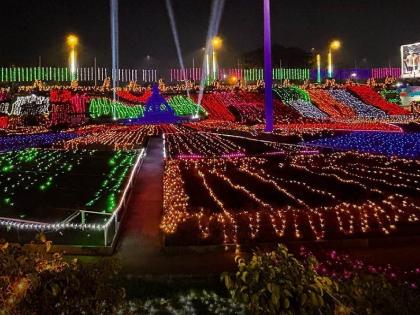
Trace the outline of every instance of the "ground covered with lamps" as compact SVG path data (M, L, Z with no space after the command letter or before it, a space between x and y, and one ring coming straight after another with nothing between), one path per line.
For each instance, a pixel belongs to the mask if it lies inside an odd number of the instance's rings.
M418 116L401 110L398 105L372 96L373 88L354 91L349 87L322 89L287 86L273 89L276 119L273 132L265 133L263 95L256 91L213 91L204 94L200 106L197 95L160 93L158 111L169 111L175 120L159 122L159 115L153 115L153 121L145 121L153 90L120 90L117 103L107 92L95 90L88 92L76 88L56 89L16 96L9 92L3 95L2 118L4 123L0 137L0 232L3 256L26 256L42 264L24 267L36 270L36 279L25 276L7 276L3 295L8 307L24 313L41 295L46 300L36 308L48 313L53 302L65 312L70 306L85 310L91 307L106 312L145 313L254 314L267 304L273 315L280 310L307 311L322 309L327 313L366 309L377 311L405 309L409 315L416 304L420 261L415 254L420 233L419 216L419 137ZM87 305L73 300L67 295L81 290L80 283L66 277L74 273L103 289ZM300 270L290 282L302 284L303 292L276 284L269 271L280 261L284 262L280 269L288 274ZM265 275L254 283L256 265ZM116 288L111 297L105 289L108 283ZM70 283L66 292L60 290L62 280ZM89 286L82 288L86 294L94 289ZM252 297L258 287L260 299ZM393 302L378 304L371 299ZM285 243L290 249L279 247L278 243ZM100 258L102 254L113 255L109 258ZM354 289L364 294L353 295ZM408 307L404 301L413 301Z

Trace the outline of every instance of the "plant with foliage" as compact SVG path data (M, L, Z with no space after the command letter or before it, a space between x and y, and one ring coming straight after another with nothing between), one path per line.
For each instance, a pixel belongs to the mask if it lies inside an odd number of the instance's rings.
M402 270L388 264L384 266L376 266L364 263L363 261L351 258L348 254L339 254L335 251L330 251L324 255L320 254L316 255L321 262L317 268L319 274L330 277L339 284L339 289L338 294L340 301L349 306L357 314L416 314L420 308L420 292L418 288L420 281L420 268L416 268L412 270ZM300 257L307 257L313 255L303 247L300 251Z
M125 293L123 288L113 288L113 282L118 270L117 266L114 260L105 259L93 264L80 264L76 259L69 262L64 259L62 254L50 253L52 243L46 240L42 234L39 238L40 244L32 244L28 246L12 245L4 242L0 242L0 314L17 314L21 315L30 314L115 314L124 301Z
M337 313L344 314L349 310L340 303L333 296L337 291L339 286L328 277L320 276L316 271L317 263L313 256L308 257L303 263L299 262L283 245L279 245L277 250L268 253L254 252L250 261L237 255L236 260L239 270L233 275L225 272L222 277L235 302L246 304L252 314L329 314Z

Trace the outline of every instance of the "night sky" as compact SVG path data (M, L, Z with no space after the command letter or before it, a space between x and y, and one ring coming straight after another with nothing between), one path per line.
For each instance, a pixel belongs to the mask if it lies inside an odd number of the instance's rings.
M313 48L324 52L329 41L334 38L342 39L343 46L335 59L343 66L386 66L390 61L393 66L399 66L399 45L409 43L420 42L420 0L293 0L272 0L272 22L273 42L286 46L297 46L309 51ZM109 0L1 0L0 39L0 66L36 66L40 54L44 66L60 66L66 64L65 35L71 32L79 34L81 42L81 65L91 66L95 55L99 65L110 65L110 43ZM176 53L164 0L120 0L120 65L126 67L166 67L170 64L176 64ZM220 31L223 38L222 63L236 65L241 54L262 46L262 0L226 0ZM200 48L204 46L208 24L211 4L211 0L172 0L177 21L186 66L190 66L194 57L197 64L201 58ZM147 54L151 56L150 61L146 59ZM275 66L280 62L273 60Z

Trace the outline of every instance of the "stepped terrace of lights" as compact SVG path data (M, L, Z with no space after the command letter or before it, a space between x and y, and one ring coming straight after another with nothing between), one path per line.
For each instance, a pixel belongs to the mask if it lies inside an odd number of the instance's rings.
M142 176L141 165L152 137L161 139L164 149L163 212L160 225L167 246L241 244L301 240L328 240L411 235L419 232L418 161L420 153L418 132L406 132L407 126L416 124L418 117L401 108L394 92L365 86L344 85L332 88L308 87L288 85L273 88L275 129L270 135L264 132L264 95L255 90L206 90L200 103L195 91L160 92L159 103L176 118L170 123L144 120L150 100L157 92L147 88L118 90L115 102L111 91L97 88L63 87L21 88L17 94L4 89L0 94L0 214L1 235L12 236L19 241L28 241L39 231L47 231L55 243L84 245L109 246L115 242L123 215L132 210L128 206L128 199L136 179Z

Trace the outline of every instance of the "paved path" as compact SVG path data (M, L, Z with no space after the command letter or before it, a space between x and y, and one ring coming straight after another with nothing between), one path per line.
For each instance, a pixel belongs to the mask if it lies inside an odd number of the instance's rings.
M151 137L146 156L137 178L129 204L128 211L121 226L122 230L116 252L116 256L121 259L123 271L129 274L138 275L205 275L211 273L216 274L234 267L233 253L217 252L182 254L169 254L163 250L163 236L160 231L159 226L161 218L163 201L163 174L164 170L163 149L163 138Z

